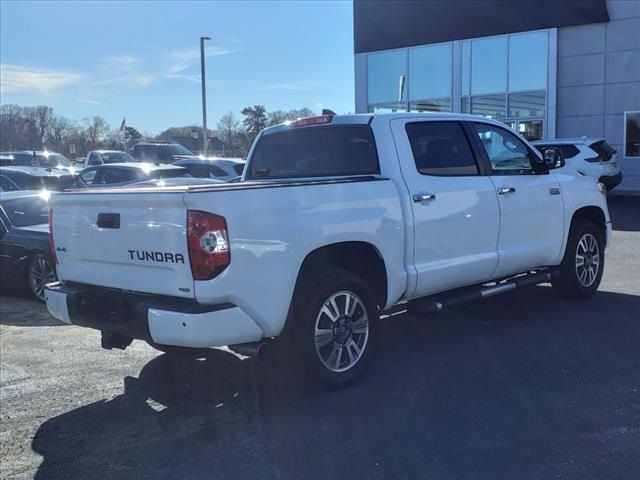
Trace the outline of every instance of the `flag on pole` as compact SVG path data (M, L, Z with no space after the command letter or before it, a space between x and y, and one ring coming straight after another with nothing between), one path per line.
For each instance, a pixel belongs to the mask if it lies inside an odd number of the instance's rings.
M120 132L124 132L126 128L126 117L123 117L123 119L120 126Z

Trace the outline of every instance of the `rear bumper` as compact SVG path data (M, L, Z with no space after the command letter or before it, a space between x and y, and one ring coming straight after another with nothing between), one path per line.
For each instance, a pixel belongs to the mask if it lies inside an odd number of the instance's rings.
M609 176L601 176L599 179L600 182L604 184L607 190L611 190L621 183L623 177L622 172L618 172L617 174Z
M219 346L257 341L264 336L262 331L244 311L232 304L203 305L192 300L170 297L130 293L104 288L59 282L47 286L45 292L47 306L52 316L64 322L142 340L151 341L157 344L197 348Z

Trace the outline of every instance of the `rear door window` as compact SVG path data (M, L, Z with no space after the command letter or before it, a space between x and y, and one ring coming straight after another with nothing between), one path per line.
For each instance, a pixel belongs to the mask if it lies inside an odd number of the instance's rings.
M424 175L477 175L479 171L471 148L461 125L457 122L414 122L406 124L406 128L417 171Z
M611 146L604 140L593 143L589 147L596 152L602 159L604 161L610 161L612 157L616 152Z
M250 163L249 179L269 179L338 176L373 174L379 173L378 157L372 131L368 125L342 125L338 126L320 126L293 128L282 132L264 135L258 142L254 150Z

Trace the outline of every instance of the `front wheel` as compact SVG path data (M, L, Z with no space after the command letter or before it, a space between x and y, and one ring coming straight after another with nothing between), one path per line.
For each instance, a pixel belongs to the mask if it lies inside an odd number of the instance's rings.
M379 310L373 294L367 284L358 276L340 269L324 269L304 279L296 294L292 319L290 345L303 361L305 370L329 384L338 386L347 384L353 381L363 373L371 361L378 337Z
M31 294L40 302L45 302L45 295L44 288L46 284L53 282L57 279L52 259L48 256L40 253L33 256L30 260L27 271L27 285Z
M553 281L553 285L563 297L576 299L588 298L594 295L600 284L604 267L604 239L601 231L592 221L577 219L573 224L570 231L565 254L559 269L559 277Z

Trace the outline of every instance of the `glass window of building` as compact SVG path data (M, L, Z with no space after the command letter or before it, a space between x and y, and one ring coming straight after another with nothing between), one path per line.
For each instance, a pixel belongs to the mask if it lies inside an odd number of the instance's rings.
M545 110L545 90L532 92L509 94L509 117L529 117L544 116Z
M392 51L369 54L367 60L368 104L397 103L399 98L401 77L406 77L407 55L407 50Z
M450 111L452 83L452 44L443 44L411 49L409 53L409 100L417 102L411 106L411 110L428 111Z
M625 132L624 157L631 157L640 158L640 111L633 112L625 112Z
M507 91L507 36L498 37L474 40L472 41L471 50L471 95L479 95L495 93L501 93Z
M471 113L495 119L502 119L506 117L506 95L502 94L503 95L493 95L475 96L471 98Z
M416 112L451 112L451 102L449 98L445 99L426 100L418 102L411 102L409 105L409 111Z
M546 90L547 68L547 31L518 34L509 36L509 91Z

